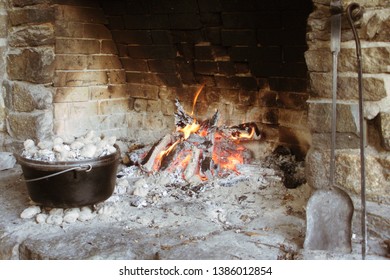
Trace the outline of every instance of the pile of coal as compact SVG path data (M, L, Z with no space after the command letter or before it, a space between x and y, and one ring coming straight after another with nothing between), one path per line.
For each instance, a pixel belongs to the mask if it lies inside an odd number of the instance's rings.
M57 136L47 141L42 141L37 144L31 139L24 140L24 148L22 154L23 157L29 159L43 161L70 161L90 159L102 157L116 152L116 149L114 145L117 141L115 136L106 137L102 136L97 136L94 131L90 131L81 137L66 136L66 137Z

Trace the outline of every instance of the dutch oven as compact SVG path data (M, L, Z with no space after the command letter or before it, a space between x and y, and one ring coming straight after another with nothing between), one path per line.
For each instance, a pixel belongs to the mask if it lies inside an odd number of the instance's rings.
M70 161L56 161L50 162L33 160L25 158L19 155L15 154L16 159L22 168L25 183L31 200L40 205L50 207L67 208L78 207L96 204L105 200L111 196L115 187L116 178L120 155L119 147L115 144L116 152L108 155L93 159Z

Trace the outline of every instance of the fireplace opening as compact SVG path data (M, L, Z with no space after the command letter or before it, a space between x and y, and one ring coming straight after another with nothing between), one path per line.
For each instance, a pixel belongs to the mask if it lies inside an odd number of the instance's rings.
M306 42L307 18L312 9L312 1L248 1L244 6L238 1L162 1L119 1L55 1L11 2L9 31L10 45L7 61L10 66L7 70L8 78L4 82L8 94L6 100L8 106L5 130L15 141L30 138L41 140L53 134L59 135L68 134L79 136L91 130L135 141L152 142L174 128L175 99L178 98L186 109L191 107L195 92L202 83L205 87L196 104L196 114L201 119L207 119L218 109L221 113L221 123L228 125L254 121L264 134L264 139L274 147L280 144L288 146L302 160L310 146L310 137L307 125L308 80L304 54L307 49Z
M275 207L269 200L262 209L269 207L282 215L287 214L286 223L296 222L294 229L277 228L294 235L294 250L278 247L285 257L302 246L304 235L302 223L305 217L305 204L312 191L325 188L329 181L330 104L331 89L330 20L329 1L297 0L260 1L214 0L165 1L147 0L32 0L28 1L10 0L0 7L0 20L4 23L0 33L0 78L2 86L0 100L0 150L20 152L27 138L37 143L56 137L83 137L89 133L117 139L122 151L122 163L127 166L119 173L114 197L105 204L81 209L90 218L108 213L120 221L122 213L111 211L124 203L120 195L126 196L129 189L136 194L130 204L139 208L156 204L167 195L171 198L201 198L200 205L210 210L210 215L225 229L251 237L259 236L246 227L255 219L257 228L267 232L268 226L259 222L260 217L253 203L263 203L262 195L269 196L283 207ZM379 239L370 245L383 256L383 240L388 240L388 216L381 210L389 205L388 185L389 156L388 68L388 25L390 21L386 4L364 3L367 7L359 26L363 55L368 58L364 69L367 98L366 114L368 155L368 200L370 204L369 227ZM242 165L247 164L232 181L226 183L227 173L210 182L156 184L155 178L167 183L175 172L167 177L140 179L139 170L161 162L159 157L152 163L138 155L153 155L153 148L178 131L177 120L178 111L194 116L200 125L218 120L211 127L228 134L256 134L254 139L240 143L244 145L239 164L229 171L234 173ZM339 116L336 179L353 199L355 208L353 220L356 228L360 217L358 178L358 144L355 62L350 62L355 52L351 31L343 24L339 71L340 102L337 106ZM218 188L229 186L233 181L241 187L229 192L237 196L232 205L248 206L248 211L239 216L219 208L227 194ZM140 226L156 227L157 220L149 220L151 216L140 217L132 211L130 222L139 222ZM200 180L204 179L223 165L216 164L202 173ZM199 156L198 143L191 138L190 150L193 156ZM208 196L216 198L215 204L203 192L210 185L217 188ZM41 209L51 220L57 214L47 209ZM352 239L358 244L359 233L354 232ZM246 159L262 163L252 167ZM161 210L161 222L169 210ZM29 243L21 250L28 255ZM187 200L174 209L175 215ZM171 143L162 149L170 148Z

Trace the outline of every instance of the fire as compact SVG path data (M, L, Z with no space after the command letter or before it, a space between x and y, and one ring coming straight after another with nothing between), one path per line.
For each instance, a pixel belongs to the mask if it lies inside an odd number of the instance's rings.
M240 132L238 136L234 135L231 136L231 139L235 140L252 139L255 133L255 129L253 127L249 128L251 129L250 133L245 132L241 133Z
M246 148L238 143L242 140L252 139L255 134L259 135L256 125L252 123L245 123L237 126L227 127L216 127L219 116L217 111L212 118L200 123L193 117L196 101L205 85L202 85L196 93L193 102L192 113L190 115L185 112L182 106L178 102L178 122L176 122L178 132L183 133L169 138L163 138L168 140L164 141L158 153L148 167L149 171L165 170L171 172L178 170L183 173L183 178L194 176L201 180L207 180L210 176L227 174L226 172L233 171L237 173L237 165L247 163L249 155L245 154ZM189 140L188 139L192 134L197 135Z
M194 122L185 126L184 128L178 129L179 132L183 132L184 136L184 139L188 139L191 134L194 133L198 132L200 125L194 119Z

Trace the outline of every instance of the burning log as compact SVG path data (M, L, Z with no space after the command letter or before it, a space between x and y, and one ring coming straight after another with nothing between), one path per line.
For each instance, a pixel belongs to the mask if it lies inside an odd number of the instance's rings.
M156 164L160 164L160 160L163 152L165 151L167 146L173 142L172 135L168 134L165 136L153 146L145 158L142 163L142 167L145 171L150 172L154 170Z
M183 107L179 101L179 100L176 99L175 104L177 108L177 112L175 114L175 123L176 127L184 128L185 127L194 123L195 121L195 119L190 115L186 113Z
M199 149L195 146L192 147L192 152L190 160L184 173L184 178L187 182L191 183L195 183L197 184L202 182L201 178L198 176L199 172L199 165L201 154L201 150Z
M199 122L194 118L192 114L188 114L178 100L176 100L177 111L175 114L175 123L177 131L166 135L155 144L153 146L142 161L141 168L147 172L160 171L165 171L173 173L179 172L184 180L191 184L199 184L206 180L210 180L217 176L222 177L228 176L232 173L236 175L240 173L235 166L249 163L252 157L251 153L243 146L239 142L243 140L258 139L261 137L260 132L255 123L246 123L229 127L217 125L219 121L220 115L217 110L210 119ZM200 92L197 92L196 99Z

